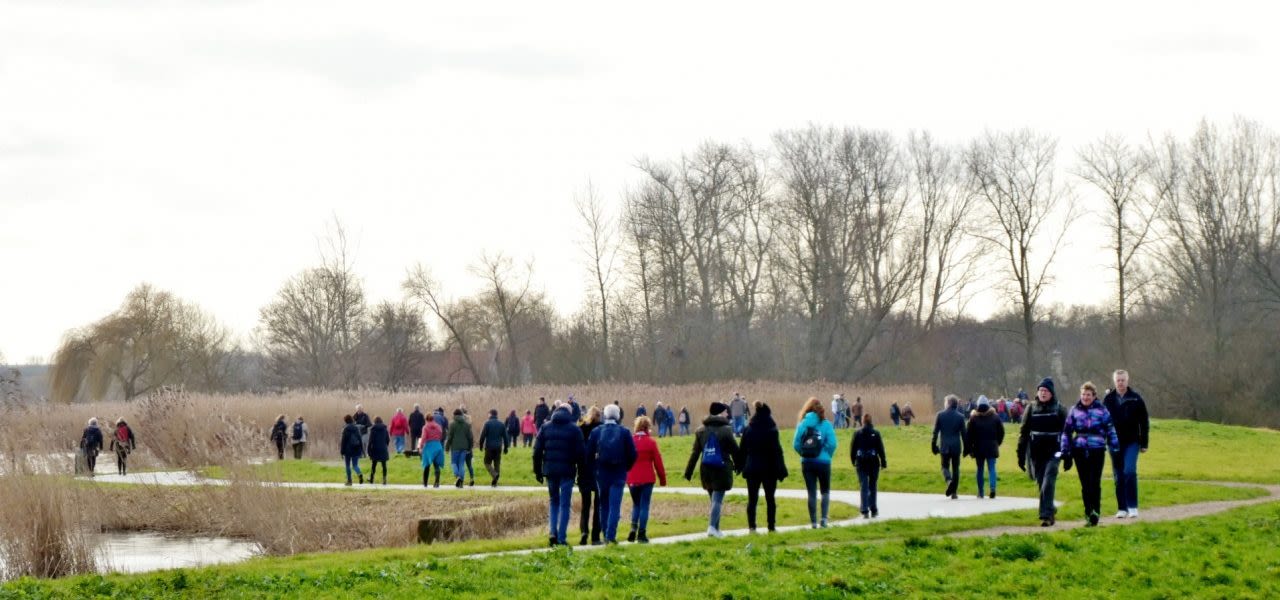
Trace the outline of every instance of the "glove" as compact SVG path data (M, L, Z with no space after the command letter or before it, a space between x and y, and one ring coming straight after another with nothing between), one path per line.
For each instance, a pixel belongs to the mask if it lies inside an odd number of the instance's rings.
M1070 471L1073 465L1073 460L1071 454L1065 454L1062 459L1063 471Z
M690 474L686 474L684 477L686 481L691 481L692 479L692 475Z
M940 453L939 449L936 444L931 446L932 454L935 455L939 455Z
M537 482L540 484L544 484L544 479L543 475L539 474L538 473L535 477Z
M1025 460L1019 460L1018 462L1018 466L1021 471L1026 472L1026 467Z

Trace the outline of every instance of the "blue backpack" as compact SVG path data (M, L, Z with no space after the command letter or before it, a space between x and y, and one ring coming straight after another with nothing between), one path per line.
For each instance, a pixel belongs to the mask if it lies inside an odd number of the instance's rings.
M707 429L707 439L703 448L701 460L703 466L723 468L726 465L721 452L718 436L713 432Z

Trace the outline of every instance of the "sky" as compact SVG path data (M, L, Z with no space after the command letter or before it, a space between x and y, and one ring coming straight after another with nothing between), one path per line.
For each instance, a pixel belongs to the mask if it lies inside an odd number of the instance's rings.
M251 334L259 313L288 278L318 262L319 240L338 218L350 233L356 264L371 300L398 299L406 269L420 261L440 277L451 296L466 295L478 285L467 269L484 250L534 261L537 283L565 314L577 310L589 289L572 198L591 181L611 207L641 176L633 166L639 157L672 158L708 139L767 146L772 132L816 123L884 129L899 135L926 128L943 141L960 143L985 131L1029 127L1059 137L1059 165L1068 168L1076 148L1110 131L1141 141L1152 135L1189 133L1203 117L1220 122L1241 114L1274 129L1280 126L1280 37L1276 36L1277 10L1264 2L953 2L831 3L657 2L635 3L368 3L196 1L82 3L0 0L0 351L11 363L52 354L65 332L112 312L130 289L144 281L198 303L243 337ZM1073 229L1047 303L1100 303L1109 292L1097 215L1085 215ZM1000 307L991 291L970 304L979 317Z

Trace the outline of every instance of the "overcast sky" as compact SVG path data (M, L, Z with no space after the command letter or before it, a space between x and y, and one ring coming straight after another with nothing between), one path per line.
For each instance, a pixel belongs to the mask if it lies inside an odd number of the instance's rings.
M734 3L482 3L484 12L442 12L423 3L209 2L0 2L0 351L12 362L51 354L66 329L89 323L115 308L128 290L144 280L200 304L244 336L286 278L317 262L317 240L334 214L348 225L370 299L397 298L406 267L422 260L458 295L474 288L465 266L486 249L534 259L539 282L564 313L578 309L586 288L571 197L591 178L611 203L638 174L631 166L638 156L671 157L709 138L766 145L772 132L813 122L907 131L927 128L946 141L962 141L985 130L1031 127L1060 137L1060 163L1065 166L1077 146L1110 130L1143 139L1149 133L1187 133L1201 117L1223 120L1240 113L1275 128L1280 121L1280 50L1271 3L1194 2L1004 3L772 3L765 10ZM1047 302L1098 302L1109 293L1101 241L1085 216ZM995 306L989 297L974 304L979 314Z

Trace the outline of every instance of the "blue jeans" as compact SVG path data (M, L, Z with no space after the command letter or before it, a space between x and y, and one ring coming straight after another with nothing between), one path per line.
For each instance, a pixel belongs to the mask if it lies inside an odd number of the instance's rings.
M1119 451L1111 454L1116 497L1119 510L1139 509L1138 495L1138 487L1137 464L1140 453L1140 444L1136 442L1121 444Z
M646 530L654 485L653 483L630 486L630 494L632 499L633 505L630 518L633 528L637 527L641 531Z
M998 478L997 477L997 458L976 458L976 479L978 494L979 498L984 496L984 462L987 469L987 473L990 484L990 492L995 493L996 491Z
M746 426L747 420L745 416L734 416L733 419L733 430L735 435L740 435Z
M346 481L351 483L353 470L356 475L363 475L359 465L360 456L344 456L344 466L346 474Z
M711 504L710 509L709 526L719 531L720 525L720 519L725 495L725 491L713 491L709 493Z
M690 430L690 426L686 423L679 424L679 429L680 435L689 435Z
M597 484L602 514L601 519L604 532L604 541L609 542L616 542L616 538L624 489L626 488L625 479L609 481L598 480Z
M573 476L566 477L546 477L549 494L549 537L554 539L560 544L567 544L567 529L571 514L572 503L575 481Z
M846 427L844 414L837 412L834 416L834 427L838 429L844 428Z
M802 462L802 473L807 492L809 516L812 524L818 524L817 507L818 492L821 491L821 522L826 522L828 518L830 501L830 489L831 467L830 463L808 462Z
M402 454L404 450L405 446L405 435L398 435L392 437L395 445L397 454Z
M868 512L878 514L877 495L878 477L880 470L879 463L872 466L858 468L857 472L860 490L860 512L865 516Z
M466 463L467 451L463 450L453 450L451 453L451 468L456 479L463 479L466 472Z

